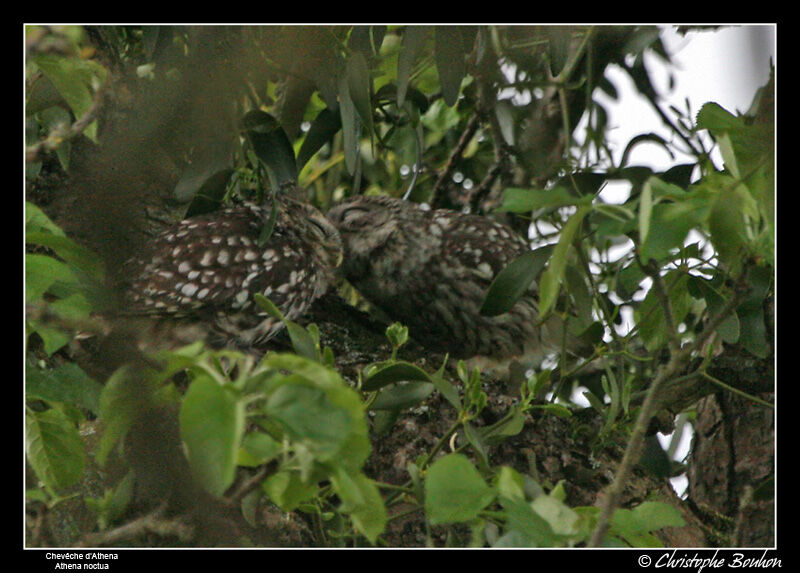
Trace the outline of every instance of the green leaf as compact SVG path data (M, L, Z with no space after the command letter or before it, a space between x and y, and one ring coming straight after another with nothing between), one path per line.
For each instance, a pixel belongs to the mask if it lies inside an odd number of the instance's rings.
M360 146L361 124L358 118L354 103L349 93L348 80L346 76L343 76L338 79L339 110L341 119L343 144L345 155L345 161L349 175L355 174L358 162Z
M549 311L557 299L566 266L568 251L580 227L582 221L591 208L585 205L580 207L569 219L562 229L556 246L547 269L543 272L540 284L539 312L542 316Z
M751 288L746 298L736 311L741 325L741 333L740 342L744 348L757 357L765 358L769 353L770 349L767 339L767 334L764 319L764 311L763 304L774 278L772 268L768 266L756 266L751 269L749 277Z
M74 267L87 275L90 279L100 282L104 277L104 266L99 256L92 251L78 244L66 236L49 232L30 232L26 234L26 243L51 248L55 254ZM26 264L28 257L41 255L26 255Z
M98 523L101 529L105 529L112 523L123 516L133 497L135 480L133 472L129 471L122 480L112 488L105 491L105 495L101 498L95 498L89 497L85 498L86 505L97 515Z
M420 403L433 393L435 389L434 385L429 382L408 382L410 383L400 384L382 390L370 406L370 410L393 410L409 408Z
M60 236L64 236L64 232L36 205L27 201L25 203L25 230L26 234L40 232L45 232Z
M99 402L103 386L92 379L78 366L72 363L65 363L57 367L49 370L42 370L32 365L27 365L25 391L27 400L38 399L53 402L60 402L84 408L95 414L99 413Z
M485 483L476 469L464 455L453 453L438 459L430 466L425 483L425 506L426 516L432 524L452 523L469 521L477 517L479 512L493 500L495 495L491 488Z
M181 174L173 192L177 200L182 203L193 201L185 215L189 217L212 211L220 203L233 170L232 157L234 140L219 137L204 143L201 148L194 150L191 157L191 161Z
M497 316L509 312L514 306L521 296L528 291L553 250L552 247L545 247L525 253L510 263L496 275L488 289L479 313L484 316Z
M523 476L509 466L502 466L496 477L496 488L499 496L517 501L521 501L525 499L524 483Z
M561 501L550 495L540 495L533 500L530 505L534 512L540 516L550 527L553 533L557 535L572 536L578 532L577 526L578 526L579 517L574 511Z
M660 542L650 533L666 527L681 527L686 524L677 508L662 502L644 502L632 510L620 508L615 511L611 519L611 531L634 547L661 546Z
M389 384L402 381L418 381L429 382L430 380L428 373L411 363L400 361L396 361L384 367L371 371L362 384L362 389L369 392L377 390Z
M29 328L28 334L37 334L42 340L45 352L47 356L51 356L60 349L67 345L72 339L72 335L59 328L51 327L38 321L31 320L28 324Z
M52 83L71 109L76 119L82 118L89 110L93 103L93 96L91 86L93 75L104 72L102 68L95 63L54 53L40 53L33 56L32 60ZM82 132L92 140L96 139L97 124L95 120Z
M256 292L253 296L254 300L259 307L266 312L272 317L278 320L284 321L285 319L282 313L273 302L266 297Z
M322 408L333 415L340 410L347 414L349 423L346 434L339 445L339 449L330 454L331 443L343 437L329 431L331 440L326 444L329 448L321 450L321 455L335 457L336 461L351 469L359 469L369 455L370 445L364 407L360 394L345 384L336 371L317 362L294 354L269 354L262 362L263 367L289 372L291 376L280 377L279 383L285 385L302 385L306 387L319 389L325 392L326 397L325 401L317 397L318 403L308 405L317 408L329 403L334 409ZM303 416L303 400L295 408L302 423ZM307 394L299 398L314 399L313 395ZM318 428L324 438L326 429ZM294 424L291 415L286 423ZM308 424L313 424L313 420L308 420ZM311 433L317 430L310 428Z
M350 54L347 60L347 67L346 71L348 88L348 93L355 109L368 134L372 133L373 120L372 115L372 82L369 69L364 55L357 51Z
M663 183L653 177L649 181L654 197L671 199L653 204L647 239L641 244L640 253L642 258L646 261L652 259L659 261L670 256L674 250L682 247L690 230L701 226L707 218L711 204L707 194L698 192L686 193L676 186Z
M506 516L506 527L504 535L495 546L534 547L551 547L556 545L558 540L549 523L533 510L530 504L526 500L510 498L503 496L500 500Z
M282 471L278 471L268 477L264 482L262 486L265 492L273 502L285 512L290 512L297 508L300 504L313 498L316 494L318 487L317 482L304 482L298 472Z
M639 206L639 215L638 219L639 235L639 239L641 243L645 243L649 234L653 205L653 195L650 180L649 180L643 185Z
M260 110L253 110L245 114L241 122L241 127L248 139L256 155L267 170L270 182L274 189L278 189L288 184L297 183L297 165L293 147L286 134L276 119L269 114Z
M443 101L451 108L458 100L462 81L466 74L465 51L462 45L462 37L461 30L456 26L435 26L434 37L435 41L434 54L442 92Z
M282 449L282 445L265 432L254 431L245 435L240 449L238 453L237 464L241 466L252 467L257 467L270 461L279 455Z
M383 500L375 483L360 472L353 474L349 474L340 467L331 475L331 484L342 502L341 510L349 515L356 529L374 544L379 535L384 531L387 520L387 513Z
M407 26L403 32L402 49L398 57L397 80L397 105L400 109L405 101L409 81L414 63L420 53L431 33L431 26Z
M25 442L27 458L38 478L49 488L56 491L61 491L75 484L82 477L86 458L78 430L70 419L58 409L50 409L43 412L26 411L25 422Z
M749 249L750 242L747 232L748 222L748 213L754 213L756 208L753 204L753 200L749 193L742 184L721 189L715 199L709 215L708 222L712 242L719 253L721 260L727 264L733 273L737 273L744 253Z
M203 487L212 494L221 496L232 483L234 478L238 452L244 429L245 416L243 404L231 390L224 387L207 375L202 375L193 380L187 391L180 409L180 422L182 439L187 449L187 454L193 473Z
M638 324L645 347L652 352L664 346L668 341L669 336L665 324L665 318L663 310L654 288L650 288L638 312L639 316ZM663 276L663 280L672 311L672 317L676 327L684 319L691 307L692 301L687 287L689 275L680 271L672 271Z
M697 293L697 298L702 297L705 301L708 307L709 315L714 316L724 307L726 300L717 290L709 280L696 276L691 276L689 280L688 287L691 294ZM740 334L740 323L736 313L732 313L718 326L717 331L723 340L729 344L733 344L737 342Z
M340 114L333 111L327 107L319 112L311 124L298 153L297 164L298 170L303 168L310 159L327 143L332 140L334 136L342 127L342 122Z
M538 189L508 188L504 190L502 204L495 212L529 213L534 210L574 205L586 201L572 193L564 187L554 187L550 189Z
M265 413L280 424L294 441L308 441L308 447L322 460L332 460L340 450L351 432L351 417L347 410L332 403L323 390L298 383L280 386L269 397L264 409Z
M79 281L68 265L49 256L36 254L25 254L25 271L26 303L40 301L46 292L58 291L62 293L74 292L79 285Z

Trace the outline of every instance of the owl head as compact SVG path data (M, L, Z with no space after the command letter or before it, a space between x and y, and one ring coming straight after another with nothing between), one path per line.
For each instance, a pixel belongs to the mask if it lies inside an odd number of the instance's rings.
M328 219L338 229L344 252L344 271L349 276L357 276L378 253L384 258L392 251L402 248L405 243L399 240L403 231L401 224L405 219L406 210L418 208L401 200L385 196L357 196L346 200L332 208L327 214ZM400 257L403 253L397 253Z
M298 234L302 235L301 240L308 242L311 246L314 255L323 268L335 269L342 263L343 255L343 247L339 232L332 222L318 210L307 202L290 199L283 199L286 206L285 216L293 222Z

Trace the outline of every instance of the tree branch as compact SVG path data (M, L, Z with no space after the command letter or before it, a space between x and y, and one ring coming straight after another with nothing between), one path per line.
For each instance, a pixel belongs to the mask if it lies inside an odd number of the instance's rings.
M641 408L623 457L618 466L615 477L601 502L601 509L596 526L588 543L589 547L596 547L600 545L608 529L611 516L616 508L629 476L640 457L645 436L651 420L660 408L660 392L662 385L684 369L696 351L700 349L719 326L737 307L745 291L745 281L747 267L745 267L731 297L715 316L710 319L703 330L692 343L671 353L670 360L660 369L648 391Z
M460 138L458 143L450 155L444 170L441 172L434 185L429 202L433 208L437 205L438 197L445 187L447 182L451 177L458 163L462 158L463 153L469 143L480 125L480 119L479 114L475 113L469 120Z

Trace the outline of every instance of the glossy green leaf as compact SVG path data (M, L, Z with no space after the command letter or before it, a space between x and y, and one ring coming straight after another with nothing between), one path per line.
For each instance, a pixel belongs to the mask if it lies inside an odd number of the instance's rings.
M208 376L202 375L192 381L183 400L180 411L181 436L187 450L187 454L193 474L201 485L212 494L219 496L233 483L238 453L244 429L244 406L230 388L226 388Z
M253 296L254 301L260 308L266 312L272 317L282 321L285 320L283 314L277 307L273 302L266 297L256 292Z
M341 509L350 516L356 529L369 540L374 543L379 535L384 531L387 520L387 512L379 491L374 482L360 472L351 475L339 467L330 478L334 490L342 501Z
M387 366L376 369L370 372L363 382L362 387L363 391L375 391L389 384L402 381L421 381L426 382L430 381L430 376L423 370L411 363L400 361L396 361Z
M633 547L661 546L660 541L650 533L666 527L681 527L686 524L677 508L662 502L646 501L631 510L620 508L615 511L611 519L611 529L614 534L622 538Z
M25 274L26 302L40 301L46 292L51 292L55 294L67 295L76 291L79 287L79 281L68 265L49 256L36 254L25 254Z
M254 152L266 169L273 189L279 189L285 185L295 183L297 179L297 164L292 145L283 129L274 117L260 110L253 110L245 114L241 122L241 127L251 145Z
M248 467L256 467L266 463L277 457L282 452L282 445L265 432L254 431L245 435L242 441L241 447L238 453L237 462L238 465Z
M497 316L510 311L519 299L531 286L552 252L552 248L545 247L536 250L524 253L499 272L488 289L479 313L486 316Z
M578 204L585 201L563 187L554 187L549 189L534 189L508 188L504 190L502 203L496 212L508 212L525 214L538 209L553 208Z
M337 83L339 100L339 109L341 120L343 144L345 155L345 161L348 171L351 175L356 172L357 165L359 158L361 128L361 124L356 111L354 103L350 95L347 76L343 76L338 79Z
M91 87L93 76L105 76L105 70L95 62L72 57L68 57L54 52L40 53L33 56L32 60L43 72L66 102L72 111L76 119L80 119L89 111L93 104L93 95ZM83 132L86 136L93 140L96 138L97 123L95 119Z
M590 210L589 206L581 206L569 219L561 230L560 236L546 270L542 273L542 277L539 285L540 289L539 309L540 315L546 314L554 304L558 296L566 265L568 252L585 216Z
M291 321L285 321L286 327L292 343L293 348L297 354L313 360L319 361L321 357L316 343L307 330L298 324Z
M638 324L645 347L652 352L667 344L669 338L663 308L653 287L648 292L638 311ZM692 301L687 287L689 275L679 271L671 271L664 276L663 280L671 308L673 320L675 327L685 318L691 307Z
M372 81L367 63L364 55L360 52L352 52L347 60L347 67L346 71L348 87L348 93L362 124L366 129L367 133L372 133L372 129L373 121L372 116L373 112L372 105Z
M504 496L499 499L503 506L506 519L505 533L495 545L495 547L554 547L557 543L558 539L547 521L534 511L529 503L523 499L509 498Z
M751 288L746 298L736 311L741 327L740 342L744 348L755 356L763 358L768 357L770 349L767 337L767 332L764 317L764 301L769 291L774 278L772 268L768 266L754 266L750 271L749 276Z
M61 491L75 484L82 476L86 458L81 439L77 429L72 421L58 409L50 409L43 412L26 411L25 422L25 443L27 459L39 479L51 490Z
M327 107L319 112L311 124L298 153L297 163L298 169L302 169L311 158L327 143L331 141L334 136L342 127L341 115Z
M639 205L638 227L639 233L639 240L642 244L646 242L650 228L653 205L653 195L652 186L649 179L642 188Z
M347 410L331 402L325 391L299 383L280 386L270 395L264 409L265 413L280 424L294 441L305 441L320 459L333 459L351 433L351 417Z
M27 365L25 391L27 400L38 399L50 402L61 402L84 408L95 414L99 412L100 397L103 386L88 376L77 364L65 363L52 369L43 370L31 365Z
M435 26L434 36L435 40L434 53L444 102L452 108L458 100L462 81L466 74L465 53L462 43L462 34L458 26Z
M26 233L26 243L42 246L52 249L55 254L76 269L84 273L92 280L99 282L103 280L105 275L104 266L99 256L95 253L63 235L47 231L36 231ZM26 264L30 257L37 257L41 255L27 255Z
M407 383L402 383L383 389L376 398L370 405L370 410L395 410L409 408L422 402L434 392L435 388L433 384L429 382L409 382Z
M405 101L409 82L414 63L431 34L432 28L429 26L415 26L411 25L404 28L402 43L402 49L398 58L397 79L397 106L402 107Z
M27 201L25 203L25 230L26 234L40 232L45 232L60 236L64 236L64 232L36 205Z
M316 495L318 486L316 482L304 482L298 472L291 471L279 471L270 475L264 482L262 486L265 492L273 502L285 512L290 512L297 508L302 503L311 499Z
M425 506L426 516L432 524L452 523L470 521L495 498L495 493L484 481L467 457L461 454L453 453L438 459L430 466L425 482Z
M701 277L691 276L687 285L693 295L695 290L697 293L697 298L701 297L705 300L708 307L709 316L715 316L724 306L726 300L708 280ZM737 343L740 335L740 322L735 312L731 313L719 326L717 330L722 340L729 344Z

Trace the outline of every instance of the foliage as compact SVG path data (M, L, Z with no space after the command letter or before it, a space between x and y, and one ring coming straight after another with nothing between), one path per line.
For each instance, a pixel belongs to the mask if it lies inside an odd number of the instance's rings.
M632 435L652 414L640 399L652 380L703 377L721 343L738 345L757 358L771 352L763 308L772 291L775 231L774 132L768 84L746 114L733 114L710 101L693 118L671 109L675 142L647 133L631 140L617 163L607 145L604 108L593 99L597 90L617 95L604 73L611 62L621 66L657 107L642 55L647 51L667 58L655 28L455 26L248 27L244 28L107 27L93 30L91 43L84 28L28 28L27 177L33 183L53 152L63 170L70 168L71 141L82 136L106 146L97 115L110 82L134 68L136 84L178 86L188 57L205 50L248 55L230 111L234 133L183 149L183 170L172 196L190 214L212 210L231 196L272 191L297 181L322 208L352 193L408 194L413 200L504 216L523 229L533 220L539 244L497 276L484 301L484 314L502 315L534 280L539 285L541 321L553 313L567 320L571 335L591 342L593 359L604 358L601 380L583 392L603 421L602 437ZM458 362L455 381L444 363L435 373L397 357L413 332L398 324L386 330L392 357L363 368L354 387L340 375L332 349L321 346L318 328L288 322L267 298L256 298L258 305L286 323L294 353L268 353L261 360L233 351L215 352L196 345L156 355L148 368L121 367L107 380L95 381L72 361L56 360L84 329L94 330L106 272L98 256L69 238L34 203L26 202L26 339L26 455L40 485L28 497L58 505L83 477L88 458L79 428L98 418L104 431L91 457L102 463L121 449L136 417L151 405L175 407L191 474L210 496L238 501L246 519L259 499L310 516L329 545L380 544L391 507L402 499L434 526L468 525L474 546L573 546L591 543L599 525L606 528L603 545L658 546L654 531L684 523L674 506L648 500L632 508L569 507L561 484L547 484L489 459L491 447L521 432L530 415L569 417L578 409L566 391L591 361L558 361L559 387L551 388L551 369L541 369L520 379L518 398L501 419L482 427L474 422L486 406L485 374ZM456 423L432 450L407 465L409 481L401 487L376 482L363 471L372 446L402 410L419 404L438 391L458 414ZM102 496L85 498L104 529L123 517L132 497L130 475ZM691 153L693 161L662 171L628 163L629 150L643 143ZM619 204L603 201L605 184L626 181L631 192ZM264 472L251 491L234 493L238 475L251 470ZM455 452L440 454L457 431L467 439ZM578 145L572 134L581 117L586 118L586 139ZM633 310L632 326L622 327L622 310ZM709 141L719 150L724 165L714 165ZM106 59L95 58L95 46L102 46Z

